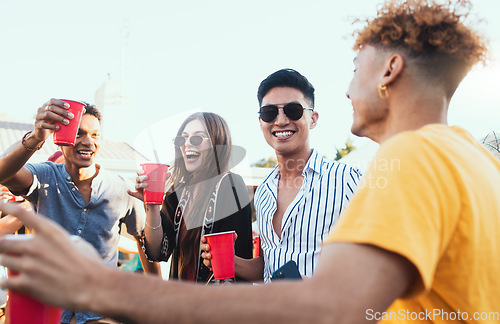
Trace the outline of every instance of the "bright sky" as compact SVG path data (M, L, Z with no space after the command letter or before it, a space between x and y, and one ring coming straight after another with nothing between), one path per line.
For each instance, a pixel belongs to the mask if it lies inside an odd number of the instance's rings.
M93 102L95 91L109 78L123 81L124 95L129 98L133 108L122 119L112 116L113 125L124 125L122 133L104 134L107 138L131 142L147 127L161 120L171 120L179 114L201 109L218 113L226 119L232 132L234 143L245 148L250 163L274 155L263 138L258 125L256 91L261 79L281 68L293 68L306 75L316 88L316 110L321 114L318 126L311 134L311 145L328 157L335 157L335 147L341 147L349 137L357 147L362 146L368 141L351 136L352 108L345 95L353 71L352 30L352 16L373 16L378 0L331 1L261 0L244 1L224 0L163 1L97 0L76 1L62 0L1 0L0 5L0 41L2 45L0 83L2 91L0 118L30 120L39 106L52 97ZM498 17L500 2L491 0L472 0L476 12L488 22L480 28L491 39L492 53L496 61L485 68L476 68L461 84L450 106L449 123L469 129L478 139L492 130L500 131L500 23ZM163 143L170 143L171 133L180 125L170 122L163 138L157 138L155 145L161 148Z

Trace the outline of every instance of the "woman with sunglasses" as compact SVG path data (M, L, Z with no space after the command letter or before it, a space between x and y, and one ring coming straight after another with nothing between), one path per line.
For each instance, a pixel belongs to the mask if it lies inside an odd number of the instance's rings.
M211 278L211 271L201 261L200 238L207 234L236 230L235 255L247 259L252 258L251 210L248 193L243 180L240 176L229 172L229 163L231 152L231 139L229 129L223 118L216 114L204 112L192 114L184 121L173 140L175 147L175 160L167 186L167 191L162 205L145 205L147 217L143 240L143 248L151 261L167 261L171 258L170 278L207 283ZM136 187L137 193L130 193L141 200L146 176L138 175Z

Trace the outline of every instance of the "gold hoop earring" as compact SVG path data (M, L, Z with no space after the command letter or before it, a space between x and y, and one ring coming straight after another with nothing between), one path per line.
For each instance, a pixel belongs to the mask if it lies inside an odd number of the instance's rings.
M377 88L379 95L382 99L388 99L389 95L386 85L379 84Z

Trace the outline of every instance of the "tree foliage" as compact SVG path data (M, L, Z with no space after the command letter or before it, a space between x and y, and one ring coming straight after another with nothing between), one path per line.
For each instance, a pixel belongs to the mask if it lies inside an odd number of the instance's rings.
M273 168L277 165L277 161L276 157L272 156L267 159L263 158L256 162L251 165L253 167L272 168Z
M345 144L344 147L340 148L336 148L336 157L333 159L337 161L338 161L352 151L356 149L355 146L354 147L349 139L348 139Z
M336 155L334 159L335 161L339 160L345 156L352 151L356 149L356 147L352 144L350 140L348 139L345 144L344 147L340 148L335 148L336 150ZM252 167L273 168L277 165L277 160L275 156L272 156L268 158L267 159L263 158L254 163L251 164Z

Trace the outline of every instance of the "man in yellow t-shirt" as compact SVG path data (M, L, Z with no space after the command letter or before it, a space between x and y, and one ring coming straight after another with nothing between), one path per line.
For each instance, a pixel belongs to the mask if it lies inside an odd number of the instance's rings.
M352 132L380 143L380 150L364 177L362 186L337 224L323 248L314 276L302 281L286 280L267 285L234 285L222 287L203 287L185 283L160 281L154 278L115 271L100 264L98 258L83 257L64 231L57 225L28 213L0 203L0 209L13 214L36 230L33 241L15 242L0 238L0 264L18 271L20 275L0 282L1 287L18 290L57 306L77 308L136 323L368 323L384 320L395 322L434 322L500 323L500 163L464 129L447 126L448 105L455 90L472 66L486 57L486 42L466 24L471 2L465 0L444 3L430 0L392 0L378 8L377 17L366 21L366 26L357 32L355 70L347 95L353 106ZM270 125L268 132L296 132L294 128L284 116L282 125ZM32 253L38 250L51 250L50 254Z
M424 321L444 322L455 320L495 319L494 312L500 311L500 239L498 235L500 208L498 203L500 195L499 177L500 165L471 135L462 129L433 123L414 131L403 132L390 138L382 144L348 210L343 214L339 224L331 233L328 242L350 242L372 245L384 250L393 252L409 260L418 272L417 278L405 294L406 298L396 300L388 310L379 313L367 307L366 318L375 320L384 319L400 322L419 320Z

